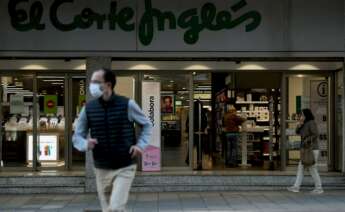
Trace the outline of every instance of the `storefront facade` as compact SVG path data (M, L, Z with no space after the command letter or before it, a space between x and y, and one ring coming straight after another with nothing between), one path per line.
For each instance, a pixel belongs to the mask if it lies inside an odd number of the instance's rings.
M243 132L237 156L240 167L264 170L288 170L298 159L298 138L292 133L297 115L302 108L308 107L315 111L321 129L322 159L320 166L324 171L345 171L344 154L344 62L344 4L342 0L331 1L256 1L252 0L226 1L160 1L156 0L134 1L50 1L4 1L0 3L1 42L0 47L1 106L0 113L2 119L1 138L1 168L3 172L14 170L86 170L86 180L93 180L91 155L79 153L72 148L72 134L79 110L88 98L88 81L95 70L104 67L113 69L119 78L116 92L137 100L154 125L154 132L151 145L140 164L143 172L161 172L172 167L182 170L233 170L225 165L226 146L222 137L222 118L230 106L234 106L240 114L250 118L249 128L257 126L256 130ZM207 123L201 123L204 115ZM201 106L194 102L202 102Z

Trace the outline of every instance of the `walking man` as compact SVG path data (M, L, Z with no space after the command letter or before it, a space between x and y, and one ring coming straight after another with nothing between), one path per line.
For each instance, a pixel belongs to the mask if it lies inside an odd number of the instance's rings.
M136 171L137 166L135 159L142 154L149 142L152 125L135 101L115 94L114 89L116 82L116 75L110 70L102 69L93 73L89 87L90 93L94 99L86 103L86 106L81 110L73 138L74 147L80 151L85 151L92 150L93 155L98 195L103 212L119 212L125 211L126 204L128 200L130 190ZM136 140L135 133L134 123L138 124L142 129Z

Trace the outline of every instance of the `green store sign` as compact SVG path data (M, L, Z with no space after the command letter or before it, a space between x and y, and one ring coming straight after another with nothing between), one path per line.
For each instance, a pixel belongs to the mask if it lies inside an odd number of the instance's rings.
M200 33L205 30L213 31L230 30L243 25L245 32L251 32L258 28L261 23L261 14L257 11L252 11L241 13L241 10L245 9L248 3L244 0L237 1L227 9L218 11L214 3L206 3L199 8L193 8L183 11L178 15L171 11L163 11L153 6L151 0L145 0L145 10L137 25L135 23L136 17L135 15L136 9L129 7L118 8L117 1L110 1L110 10L108 14L101 14L96 12L90 8L84 8L79 14L75 14L73 21L69 22L62 21L58 14L62 14L62 6L69 6L73 7L74 0L54 0L49 9L49 14L50 24L58 30L65 32L70 32L79 29L85 30L95 26L97 30L108 30L113 31L118 30L122 30L126 32L132 32L137 30L140 43L146 46L150 45L155 35L155 31L177 30L180 29L185 30L183 39L186 44L192 45L198 42ZM11 20L12 27L18 31L25 32L35 30L41 31L46 29L46 23L42 20L45 9L43 5L43 0L34 2L30 5L29 0L9 0L8 10ZM26 5L26 9L19 9Z

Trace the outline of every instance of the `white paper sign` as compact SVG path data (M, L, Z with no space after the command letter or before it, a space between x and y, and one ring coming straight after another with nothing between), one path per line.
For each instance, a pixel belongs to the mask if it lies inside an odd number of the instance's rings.
M153 129L152 130L152 135L149 147L145 151L143 155L142 166L144 171L160 171L161 167L161 123L160 100L160 82L142 82L142 107L145 114L148 117L152 124Z
M10 113L13 114L20 114L25 113L24 102L24 96L21 94L10 95Z

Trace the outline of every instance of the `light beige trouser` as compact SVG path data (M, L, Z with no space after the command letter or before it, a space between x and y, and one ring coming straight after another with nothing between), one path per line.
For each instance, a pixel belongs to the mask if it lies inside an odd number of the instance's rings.
M309 171L314 181L316 190L317 189L321 189L322 187L321 179L317 169L317 162L320 152L319 150L313 150L314 157L316 162L315 164L309 167ZM297 174L296 179L294 186L298 188L300 188L301 185L303 180L304 174L304 166L300 160L297 170Z
M102 208L102 212L122 212L126 211L126 206L128 199L130 190L133 180L135 176L137 165L132 165L127 167L115 170L111 170L101 169L95 168L97 190L100 202Z

